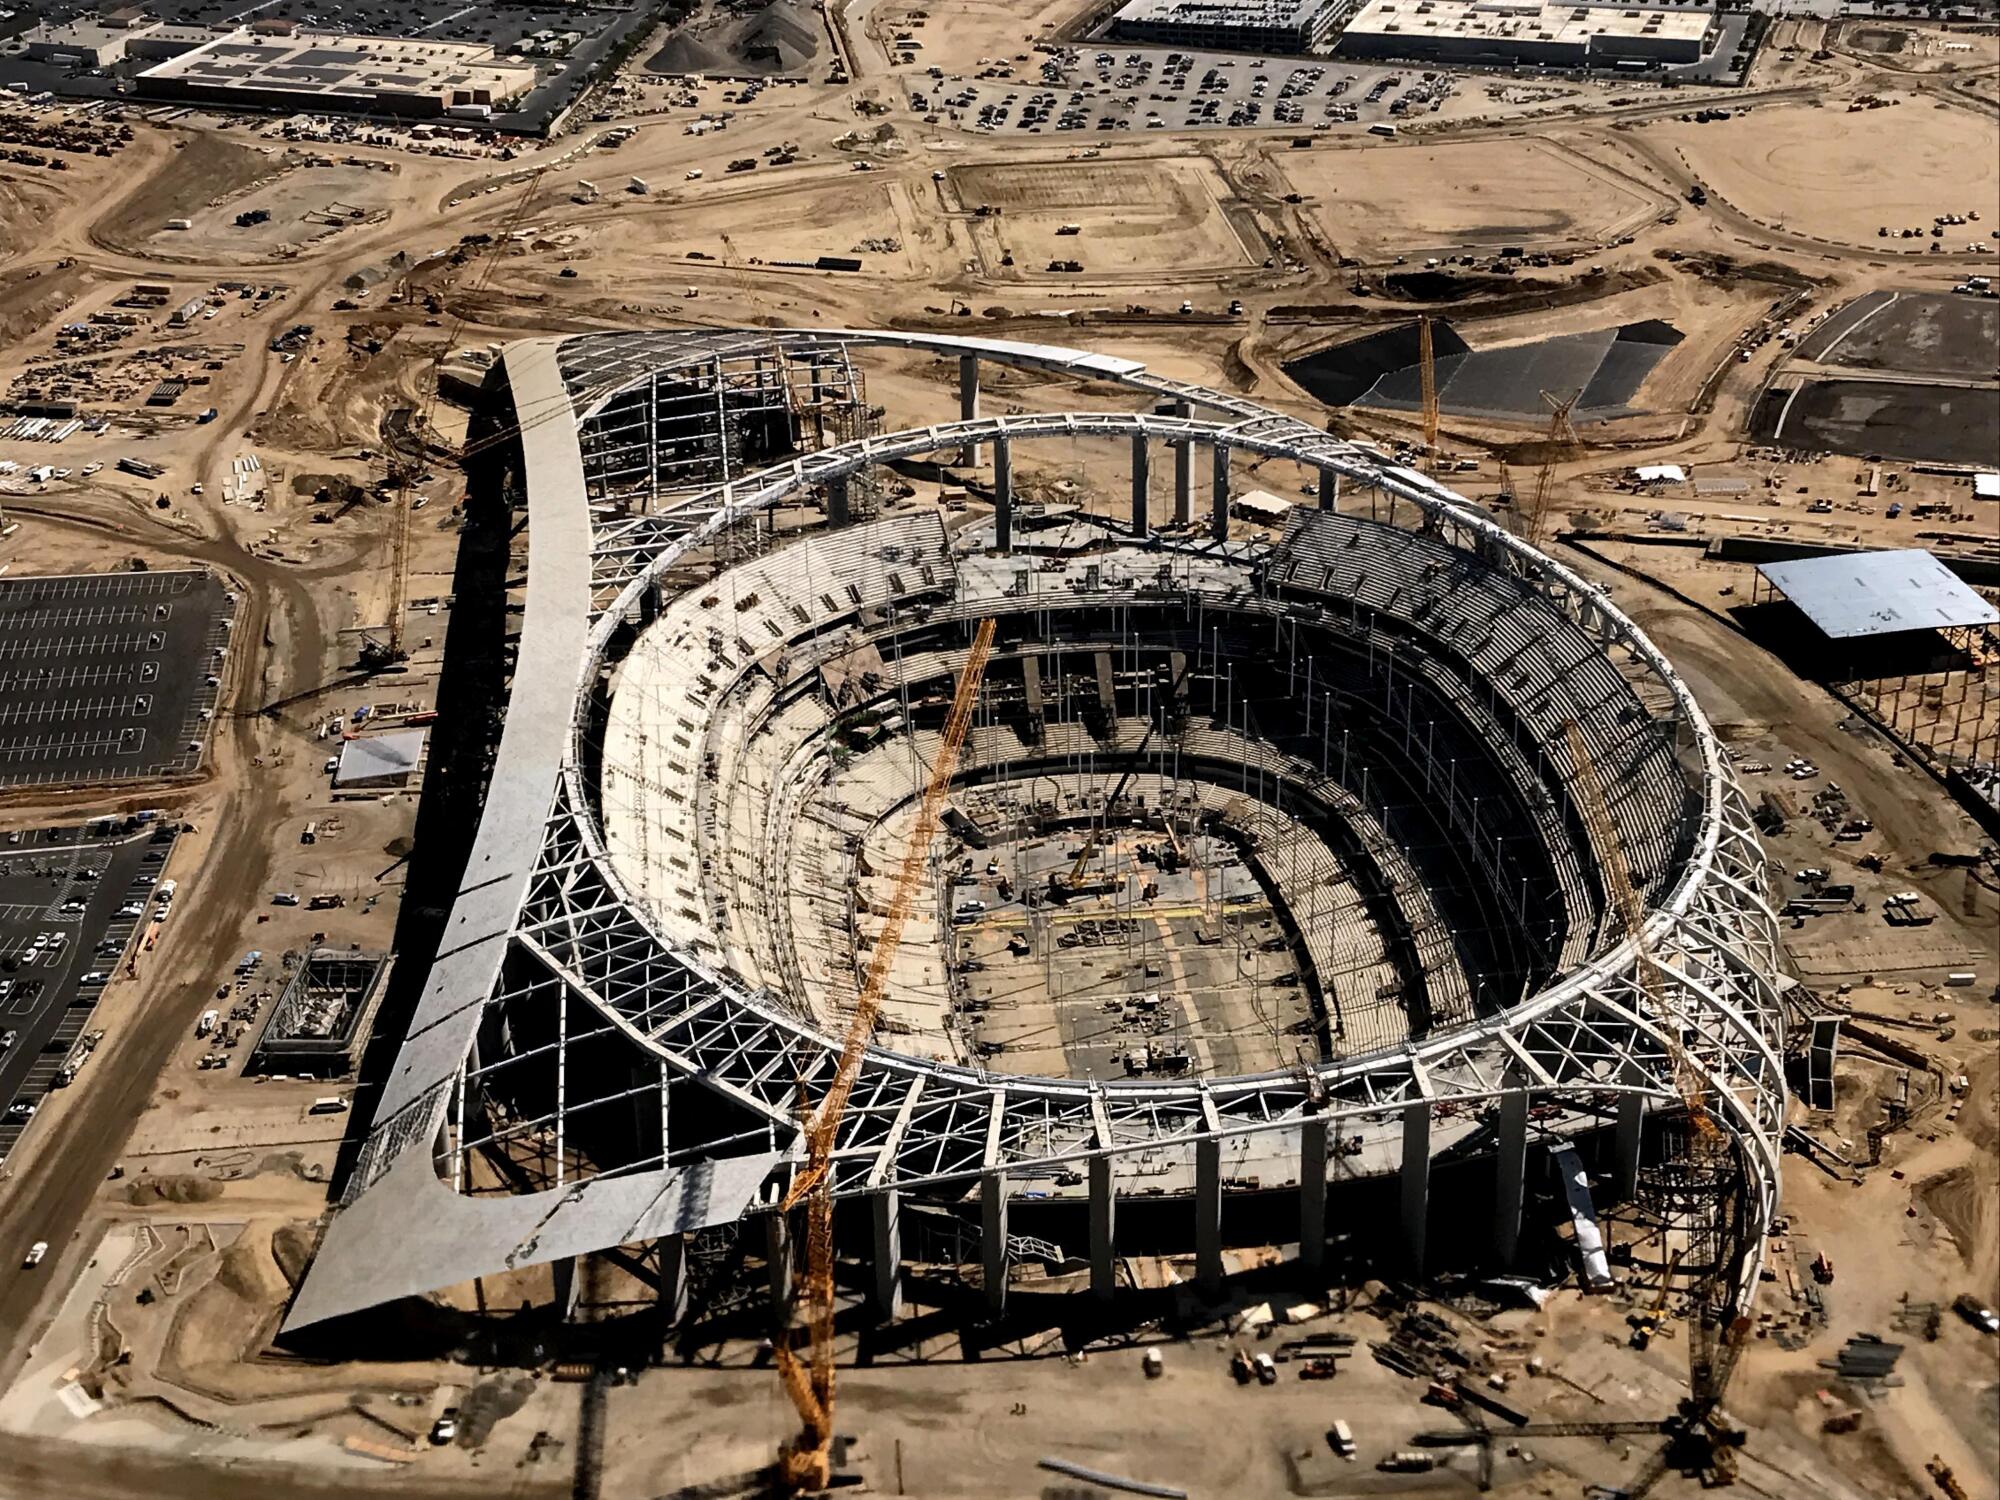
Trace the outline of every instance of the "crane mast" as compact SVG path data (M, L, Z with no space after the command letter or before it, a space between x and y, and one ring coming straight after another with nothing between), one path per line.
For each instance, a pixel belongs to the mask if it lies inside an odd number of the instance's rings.
M781 1380L801 1419L801 1430L785 1449L780 1463L783 1481L794 1494L823 1490L830 1481L835 1377L833 1350L834 1287L832 1158L841 1121L874 1027L875 1017L940 824L944 802L967 734L995 633L995 620L981 619L961 673L895 884L890 906L847 1026L835 1074L817 1107L803 1114L805 1162L782 1201L781 1212L790 1213L803 1201L806 1208L805 1263L799 1291L809 1348L803 1361L795 1347L796 1317L775 1344L775 1357Z
M1654 954L1644 923L1644 903L1633 879L1623 841L1611 817L1601 778L1580 727L1572 720L1563 729L1575 776L1579 809L1600 863L1609 904L1633 946L1639 985L1665 1047L1688 1125L1685 1135L1671 1137L1669 1165L1684 1175L1695 1207L1677 1263L1692 1267L1689 1351L1689 1397L1683 1407L1680 1429L1686 1437L1705 1435L1712 1482L1725 1484L1734 1480L1733 1435L1722 1432L1718 1410L1743 1330L1727 1303L1722 1196L1735 1165L1732 1145L1709 1109L1707 1081L1685 1042L1685 1021L1668 976Z

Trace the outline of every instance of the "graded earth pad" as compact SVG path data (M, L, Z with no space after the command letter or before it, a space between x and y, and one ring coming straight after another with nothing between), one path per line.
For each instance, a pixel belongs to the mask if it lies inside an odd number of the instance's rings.
M1506 248L1605 242L1635 229L1659 212L1665 202L1619 179L1574 152L1545 141L1502 139L1434 145L1402 145L1377 141L1343 147L1279 153L1272 160L1311 204L1310 211L1340 253L1367 260L1420 252L1472 250L1490 253Z
M990 275L1049 276L1051 261L1078 261L1087 275L1246 268L1263 260L1261 241L1245 241L1255 228L1235 224L1225 206L1231 191L1214 164L1201 157L1170 157L1117 161L1067 162L957 168L949 178L962 207L975 214L983 204L994 212L975 221L974 237Z
M1980 212L1980 221L1945 229L1944 244L1956 251L1972 240L1986 240L2000 212L2000 154L1994 151L1992 120L1963 109L1906 97L1891 108L1853 111L1833 107L1773 106L1708 123L1668 121L1647 128L1645 139L1670 147L1711 193L1758 221L1801 234L1892 251L1927 251L1936 215ZM1897 237L1905 227L1924 230L1922 243Z
M1977 379L1990 378L2000 358L2000 302L1961 295L1874 291L1856 300L1827 320L1797 347L1795 359L1858 369L1883 369L1906 373Z

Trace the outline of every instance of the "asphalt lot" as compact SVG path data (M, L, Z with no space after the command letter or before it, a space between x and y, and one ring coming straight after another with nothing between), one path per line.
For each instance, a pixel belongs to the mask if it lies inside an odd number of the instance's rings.
M1880 291L1867 294L1838 311L1798 346L1794 358L1841 366L1974 379L1990 379L2000 358L2000 301L1959 294Z
M86 1033L105 980L115 976L138 932L152 912L155 886L176 838L172 824L148 823L127 832L124 820L23 831L0 843L0 1038L13 1037L0 1054L0 1161L11 1153L29 1121L19 1113L23 1105L38 1105L57 1080L71 1051ZM73 1086L87 1086L90 1076L87 1062Z
M0 787L93 782L185 773L199 765L232 611L220 580L205 571L87 574L0 580Z
M1458 86L1487 81L1404 65L1359 64L1321 57L1278 57L1088 45L1034 64L1020 64L1011 78L912 78L906 106L927 122L990 133L1056 135L1156 129L1174 131L1255 127L1306 130L1345 123L1388 123L1427 116Z
M1765 393L1752 420L1752 436L1758 441L1798 450L1970 465L1993 463L1995 433L2000 430L2000 388L1970 388L1903 381L1824 379L1809 382L1795 391L1777 388Z

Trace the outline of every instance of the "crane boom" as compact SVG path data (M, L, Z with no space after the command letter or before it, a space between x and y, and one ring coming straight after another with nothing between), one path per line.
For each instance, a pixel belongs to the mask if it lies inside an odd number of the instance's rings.
M1541 392L1542 398L1552 409L1544 446L1544 458L1528 508L1522 515L1523 536L1531 543L1539 541L1544 524L1557 466L1567 454L1576 435L1570 415L1583 393L1579 390L1564 398L1559 398L1546 391Z
M1438 394L1436 388L1432 320L1427 314L1420 318L1420 367L1425 472L1435 474L1437 467L1437 450L1440 421Z
M802 1362L792 1344L794 1333L789 1328L774 1350L781 1379L800 1417L802 1429L783 1453L783 1480L794 1493L824 1489L829 1482L834 1396L833 1329L834 1306L832 1157L841 1121L873 1032L875 1017L940 824L944 803L971 720L997 626L991 617L981 620L961 673L895 884L889 910L851 1013L834 1076L819 1104L803 1118L807 1162L782 1201L781 1212L806 1203L805 1273L801 1289L809 1338L809 1357Z

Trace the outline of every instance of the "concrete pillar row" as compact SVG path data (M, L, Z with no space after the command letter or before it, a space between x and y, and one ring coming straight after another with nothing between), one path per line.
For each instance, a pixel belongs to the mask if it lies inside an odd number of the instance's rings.
M1089 1232L1092 1293L1101 1299L1109 1299L1116 1291L1115 1216L1116 1202L1112 1159L1108 1156L1095 1156L1089 1161L1089 1196L1090 1209Z
M1328 1123L1323 1119L1309 1119L1301 1125L1300 1176L1300 1263L1308 1269L1316 1271L1325 1265L1328 1183Z
M656 1242L660 1284L659 1299L665 1321L670 1325L678 1324L687 1313L688 1294L686 1270L686 1236L679 1234L664 1236Z
M1432 1109L1428 1100L1417 1100L1404 1106L1402 1122L1403 1147L1400 1175L1401 1201L1401 1233L1406 1259L1412 1278L1420 1278L1424 1274L1426 1252L1432 1146Z
M1134 538L1144 540L1151 532L1148 512L1151 472L1151 455L1146 434L1142 431L1133 433L1131 441L1132 507L1131 531Z
M900 1194L892 1189L874 1194L870 1198L872 1229L872 1288L875 1311L884 1320L894 1319L902 1309L901 1277Z
M973 354L962 354L960 358L959 381L960 407L960 420L969 422L978 419L980 412L980 387L979 358ZM980 462L980 445L975 442L964 445L960 461L963 466L976 468Z
M1620 1094L1614 1133L1614 1190L1619 1201L1630 1201L1636 1194L1640 1167L1643 1123L1647 1100L1636 1091ZM1636 1066L1628 1065L1622 1080L1629 1085L1638 1083L1643 1075Z
M1495 1193L1495 1247L1499 1260L1511 1267L1517 1258L1524 1211L1528 1111L1531 1097L1518 1077L1510 1077L1508 1091L1501 1096L1497 1139Z
M1227 541L1230 501L1230 475L1232 455L1230 444L1217 442L1212 445L1211 498L1212 507L1211 522L1211 536L1217 543Z
M782 1327L789 1314L792 1273L789 1225L785 1215L775 1211L765 1215L765 1248L769 1293L774 1326Z
M1177 526L1186 526L1193 523L1193 443L1187 439L1174 443L1174 521ZM1192 415L1189 403L1181 402L1174 407L1174 414L1184 420Z
M996 1316L1004 1311L1007 1297L1009 1273L1008 1241L1008 1195L1006 1175L1002 1172L988 1172L981 1179L981 1250L986 1303L990 1312Z
M1010 553L1014 498L1011 458L1011 438L1001 434L994 441L995 546L1002 553Z
M1221 1181L1221 1142L1211 1136L1196 1141L1195 1209L1196 1213L1196 1281L1203 1291L1211 1293L1219 1291L1223 1278L1221 1227L1222 1188Z
M1340 474L1336 469L1321 467L1318 474L1318 494L1319 510L1326 512L1337 512L1340 486Z

